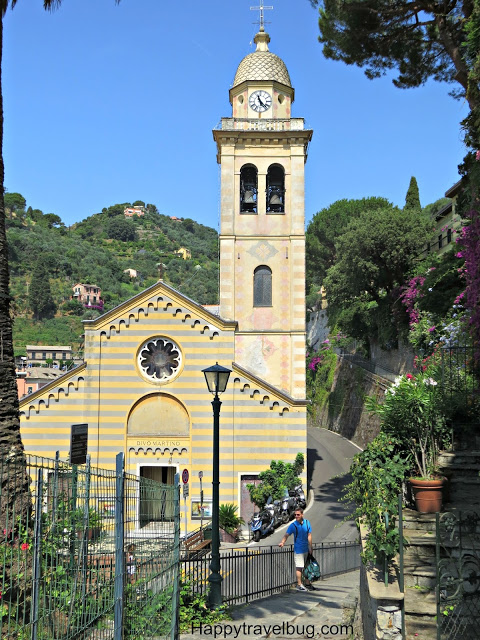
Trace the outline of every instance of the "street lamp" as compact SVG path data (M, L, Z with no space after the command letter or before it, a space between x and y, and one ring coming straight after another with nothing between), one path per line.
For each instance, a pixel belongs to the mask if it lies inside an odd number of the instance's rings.
M209 606L213 609L217 608L222 604L221 587L222 577L220 574L220 557L219 516L219 421L221 402L219 398L219 394L225 391L231 371L217 363L203 371L209 391L214 394L214 398L212 402L213 412L213 469L212 492L212 557L210 565L210 575L208 579L210 584L209 597Z

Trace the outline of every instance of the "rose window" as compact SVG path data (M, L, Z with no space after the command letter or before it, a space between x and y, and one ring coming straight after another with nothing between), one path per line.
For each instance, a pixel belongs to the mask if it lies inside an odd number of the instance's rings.
M168 339L159 337L148 340L140 349L138 356L138 365L143 375L150 380L158 382L163 382L172 379L178 372L180 368L182 360L181 351L175 343Z

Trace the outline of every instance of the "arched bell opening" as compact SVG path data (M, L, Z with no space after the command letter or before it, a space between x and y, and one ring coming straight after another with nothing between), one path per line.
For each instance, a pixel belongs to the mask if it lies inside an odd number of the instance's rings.
M284 168L278 164L273 164L268 169L266 185L266 209L267 213L284 213L285 209L284 205L285 199L285 175Z
M241 167L240 178L240 213L257 213L257 197L258 191L257 168L253 165L249 164Z

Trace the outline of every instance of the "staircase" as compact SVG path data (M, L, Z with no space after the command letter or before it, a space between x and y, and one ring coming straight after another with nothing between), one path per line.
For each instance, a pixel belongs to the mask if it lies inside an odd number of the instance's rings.
M422 514L409 509L403 509L404 534L409 546L405 547L404 558L405 609L406 640L437 640L436 608L436 597L435 593L436 579L435 550L435 514ZM459 449L453 452L441 452L439 459L440 473L447 478L444 496L444 511L463 511L472 510L480 512L480 447L478 442L472 443L473 447L469 449Z
M422 514L409 509L403 509L404 538L408 544L404 551L404 595L406 636L408 640L436 640L437 636L436 613L437 615L435 590L436 580L435 555L435 514Z
M480 450L459 450L451 453L445 452L441 453L439 459L440 472L448 479L444 501L444 510L449 511L450 507L465 510L471 509L480 511Z

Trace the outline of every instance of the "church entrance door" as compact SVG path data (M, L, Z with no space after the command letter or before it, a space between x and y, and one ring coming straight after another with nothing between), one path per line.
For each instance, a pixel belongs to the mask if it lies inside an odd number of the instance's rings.
M152 522L170 521L173 520L174 514L173 502L167 498L166 491L161 487L148 482L141 482L140 489L139 518L141 528ZM145 465L140 467L140 478L143 478L167 485L173 485L176 468L172 466Z

